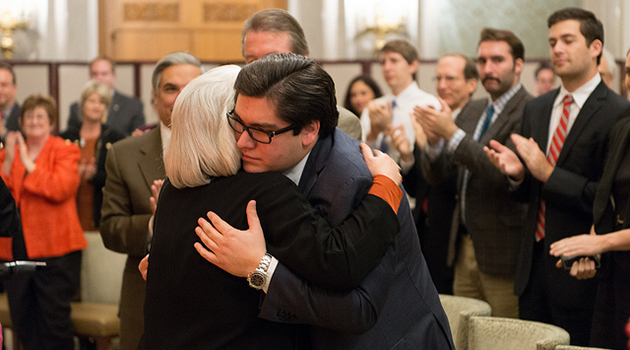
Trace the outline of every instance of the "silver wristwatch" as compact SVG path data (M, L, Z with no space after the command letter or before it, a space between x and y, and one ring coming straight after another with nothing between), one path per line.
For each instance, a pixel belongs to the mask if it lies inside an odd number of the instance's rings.
M249 286L255 289L260 290L263 288L267 280L267 274L269 267L271 263L272 257L268 252L263 257L257 268L248 275L247 279L249 283Z

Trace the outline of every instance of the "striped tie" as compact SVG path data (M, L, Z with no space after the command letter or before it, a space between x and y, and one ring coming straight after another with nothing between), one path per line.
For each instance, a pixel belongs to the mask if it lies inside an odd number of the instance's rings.
M548 162L555 167L558 158L566 138L568 122L570 111L570 107L573 101L571 95L566 95L563 100L563 112L557 127L553 135L549 150L547 157ZM536 230L536 242L538 242L545 237L545 218L546 206L545 201L541 199L539 208L537 225Z

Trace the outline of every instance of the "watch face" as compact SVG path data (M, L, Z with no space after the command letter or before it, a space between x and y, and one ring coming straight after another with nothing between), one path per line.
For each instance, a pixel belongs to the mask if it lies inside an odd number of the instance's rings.
M261 288L264 284L265 282L265 278L262 274L258 273L255 273L251 275L250 280L250 284L253 286Z

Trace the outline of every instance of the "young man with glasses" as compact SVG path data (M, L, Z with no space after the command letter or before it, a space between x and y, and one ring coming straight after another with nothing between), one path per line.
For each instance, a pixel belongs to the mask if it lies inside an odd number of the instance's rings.
M338 116L334 85L331 77L312 60L295 54L278 54L268 56L244 67L235 82L236 96L235 108L228 118L242 153L243 169L248 172L280 171L295 182L311 204L323 214L334 227L347 217L365 195L371 184L371 175L360 154L359 143L335 127ZM372 348L387 349L401 343L438 349L453 349L449 325L423 259L408 203L404 195L398 213L401 231L381 262L356 289L337 293L312 286L275 259L269 262L255 253L259 249L250 249L253 243L245 233L233 238L245 241L226 247L212 247L215 255L226 253L237 258L231 261L260 263L270 283L261 289L266 295L262 300L260 317L276 322L309 324L308 333L299 340L316 349L359 349ZM241 275L246 267L233 263L227 270ZM361 254L360 248L354 247L356 254Z

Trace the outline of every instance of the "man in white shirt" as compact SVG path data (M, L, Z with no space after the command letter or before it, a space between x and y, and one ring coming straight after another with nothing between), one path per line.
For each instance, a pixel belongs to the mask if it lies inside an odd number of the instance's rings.
M567 8L553 13L548 20L552 64L563 85L554 91L527 102L523 115L521 134L512 137L522 161L510 150L495 141L489 143L493 150L486 148L486 153L495 165L512 180L511 186L515 188L514 197L529 202L529 209L521 239L521 248L516 272L515 293L519 296L520 318L554 324L568 331L573 345L588 346L589 342L597 280L577 280L561 269L556 268L556 258L549 256L550 244L566 237L589 232L592 222L592 209L595 192L601 176L611 128L618 119L627 113L630 103L605 86L597 70L603 46L603 25L591 12L576 8Z
M402 132L406 136L412 146L415 141L415 135L410 116L415 106L431 106L440 110L440 104L436 97L421 90L416 81L416 74L419 64L417 50L409 42L402 40L393 40L386 43L380 52L380 61L384 78L390 88L391 92L369 103L361 115L361 123L365 142L371 147L387 153L395 160L400 160L400 155L392 146L392 137Z

